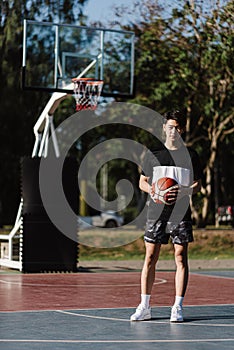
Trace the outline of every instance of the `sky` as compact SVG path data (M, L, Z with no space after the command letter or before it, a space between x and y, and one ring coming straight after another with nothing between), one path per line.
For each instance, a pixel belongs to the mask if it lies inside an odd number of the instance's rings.
M111 21L113 17L113 6L119 6L123 5L129 8L134 9L134 2L137 0L88 0L88 2L85 6L85 14L89 16L88 22L100 21L105 24ZM166 14L170 13L171 8L175 5L175 1L171 0L160 0L159 3L163 8L165 13ZM210 9L214 7L217 2L216 0L200 0L199 3L201 3L207 8L208 14L210 11ZM220 0L220 5L227 3L227 2L231 0ZM128 15L126 13L126 19L128 19ZM178 0L177 5L181 2ZM123 24L123 17L121 21ZM184 3L181 1L182 5Z
M104 23L106 23L110 21L114 11L113 12L113 7L116 6L120 6L122 5L131 7L133 4L135 0L88 0L88 2L86 6L85 4L84 10L85 16L86 14L89 18L89 22L92 21L100 21Z

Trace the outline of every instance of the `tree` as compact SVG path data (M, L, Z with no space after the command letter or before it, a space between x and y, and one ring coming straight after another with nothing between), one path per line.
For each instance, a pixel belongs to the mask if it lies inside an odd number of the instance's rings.
M191 116L192 108L199 106L199 100L202 101L203 107L200 111L200 116L197 125L202 125L203 133L206 138L206 144L209 148L205 170L205 185L202 192L204 196L201 216L203 221L206 221L211 204L212 197L215 193L215 189L219 184L213 173L217 168L217 157L222 154L222 146L230 136L233 138L234 127L233 122L234 114L232 101L233 99L233 80L231 67L233 66L233 49L232 45L234 37L233 29L232 25L233 21L233 13L234 7L232 2L223 7L219 7L213 10L212 16L208 15L204 16L205 21L201 26L201 30L197 30L198 26L198 20L194 13L194 1L191 1L189 9L193 19L193 27L197 42L200 49L199 55L200 69L199 78L201 82L198 86L200 93L189 106ZM201 128L195 127L193 133L190 137L196 142L200 139ZM219 203L219 199L214 197L216 212Z
M193 59L186 59L186 69L181 64L180 74L183 74L187 81L185 104L187 108L187 112L189 119L188 126L189 130L186 141L188 145L202 145L204 149L208 151L204 160L206 163L204 170L204 184L202 192L203 196L202 209L200 213L194 208L194 214L198 220L201 220L200 224L204 225L207 222L209 211L212 207L212 201L216 200L216 211L218 206L218 199L214 198L215 190L215 186L219 185L215 182L214 171L216 167L218 152L221 154L222 144L234 130L232 122L233 118L233 109L232 105L233 93L233 83L231 69L233 65L233 50L232 46L233 38L232 18L233 8L233 4L229 3L222 7L217 3L217 7L207 14L202 6L197 6L193 0L186 3L183 13L176 13L176 16L179 20L179 32L184 33L185 24L192 30L189 36L185 35L178 37L177 45L181 47L181 51L187 48L187 52L192 53Z
M134 30L136 34L136 96L133 102L147 106L163 114L167 109L184 108L188 118L187 132L185 140L188 146L194 146L200 155L204 170L202 193L194 198L193 207L193 215L199 226L205 226L207 222L214 219L210 214L227 197L233 201L234 197L232 184L232 194L226 189L223 182L221 188L217 189L220 183L217 179L217 174L231 184L232 174L225 164L226 150L231 158L233 151L227 147L233 140L233 110L232 106L233 92L233 83L231 69L233 65L233 51L232 47L233 37L232 19L233 15L233 4L229 1L217 1L212 4L194 0L171 2L171 8L166 13L160 1L145 0L144 2L138 2L140 19L123 26L123 29ZM133 132L125 126L120 131L128 138L140 139L140 131ZM118 9L119 25L123 14L123 8ZM147 146L149 143L149 137L145 136L143 141ZM105 129L104 133L107 139L109 134ZM137 6L136 2L134 14ZM117 129L114 134L118 134ZM113 132L110 137L114 137Z
M229 1L216 2L211 5L203 2L191 0L173 3L169 13L160 6L161 2L157 1L146 0L141 6L141 17L138 22L130 23L127 28L136 31L136 77L137 85L135 102L146 105L162 113L171 108L185 107L188 119L186 142L189 146L194 146L200 154L204 169L202 196L196 199L198 205L193 207L193 212L198 224L204 226L209 218L210 210L214 209L215 193L215 187L219 184L214 182L214 170L217 166L218 160L223 158L222 145L229 144L233 141L233 81L232 77L233 57L233 3ZM223 173L224 169L219 169L221 178L228 175ZM234 152L229 150L230 157ZM220 201L216 199L216 207Z
M21 194L20 191L20 158L26 155L30 155L32 151L33 141L33 134L32 129L35 122L41 111L44 107L48 98L48 94L43 93L22 91L20 82L21 78L22 47L23 35L23 19L25 18L43 21L63 21L66 23L84 24L85 18L82 13L83 4L88 0L56 0L52 1L40 0L6 0L0 2L0 87L1 91L0 98L1 113L0 128L0 143L1 153L0 160L1 168L0 191L0 222L6 224L12 223L15 217Z

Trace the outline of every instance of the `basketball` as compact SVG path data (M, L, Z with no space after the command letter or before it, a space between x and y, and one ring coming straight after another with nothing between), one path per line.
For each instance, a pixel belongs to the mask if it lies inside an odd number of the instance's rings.
M174 187L175 186L179 184L174 180L174 179L166 177L162 177L164 178L161 178L152 184L152 192L151 196L155 203L161 204L165 204L170 205L175 203L175 201L171 202L169 199L169 193Z

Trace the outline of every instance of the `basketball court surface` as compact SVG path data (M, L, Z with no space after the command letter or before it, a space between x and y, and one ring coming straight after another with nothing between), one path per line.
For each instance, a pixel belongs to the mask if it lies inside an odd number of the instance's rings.
M170 309L174 299L174 271L157 271L152 298L152 319L144 322L130 322L129 317L134 311L139 302L140 284L140 271L127 269L126 271L96 272L92 270L83 272L73 273L27 274L4 272L0 273L1 321L0 348L13 350L28 349L97 349L127 349L189 349L234 349L234 302L233 298L234 282L234 270L191 272L189 285L184 306L184 323L173 324L169 323Z
M113 271L101 271L90 269L82 269L77 273L63 273L25 274L5 270L0 273L0 349L9 350L57 349L96 350L126 350L177 349L228 350L234 348L234 270L218 271L193 271L190 276L189 285L184 305L184 322L179 324L170 324L170 309L174 301L174 271L157 271L151 302L152 310L152 319L144 322L130 322L130 317L139 303L140 289L140 270L127 268ZM32 157L47 157L47 143L50 127L52 136L54 132L52 115L60 102L68 94L72 94L71 79L85 77L88 71L89 78L104 81L102 97L131 97L134 92L133 80L134 74L134 33L130 32L72 26L25 20L24 27L22 85L25 90L45 90L53 94L34 127L35 141ZM56 157L60 157L56 140L53 140ZM21 223L18 217L13 234L19 229Z

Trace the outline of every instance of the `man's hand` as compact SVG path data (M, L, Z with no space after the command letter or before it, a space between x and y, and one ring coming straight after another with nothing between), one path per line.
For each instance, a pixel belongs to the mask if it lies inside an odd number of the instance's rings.
M174 186L170 189L169 190L166 194L166 196L167 203L168 201L170 205L171 204L175 203L177 199L179 199L178 197L180 192L180 188L179 185L176 185Z
M152 199L155 203L163 203L169 205L171 205L175 203L178 197L178 195L180 187L177 185L175 185L167 189L163 190L156 190L155 188L155 184L154 182L149 190L149 193Z
M176 185L177 186L173 186L173 187L167 194L167 200L172 203L176 201L177 200L179 200L185 196L187 196L191 195L193 191L191 187L182 186Z

